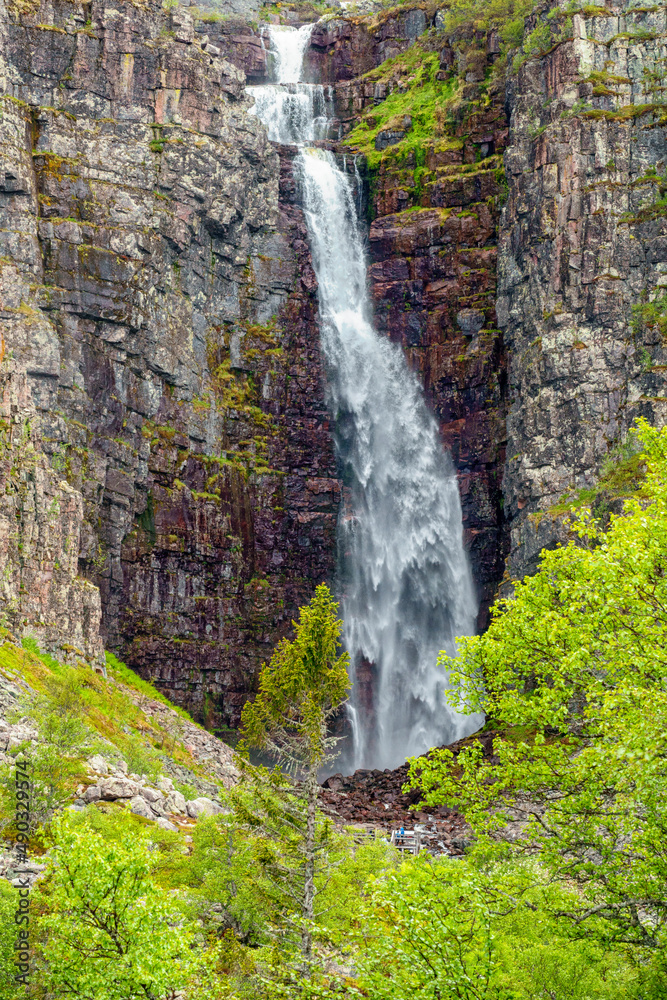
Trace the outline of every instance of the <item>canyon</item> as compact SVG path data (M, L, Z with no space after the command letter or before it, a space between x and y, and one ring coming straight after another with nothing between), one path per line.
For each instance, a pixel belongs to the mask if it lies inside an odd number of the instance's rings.
M651 306L667 289L667 111L661 86L667 61L665 9L613 4L568 12L552 3L528 17L524 36L543 39L506 55L497 30L446 27L442 11L426 3L321 16L312 6L194 8L104 0L5 4L0 5L0 314L2 321L2 625L63 654L98 661L103 644L211 729L235 728L262 664L322 579L336 585L340 521L350 514L351 492L336 455L320 332L318 288L292 146L271 143L244 87L269 81L272 55L262 17L311 26L303 79L324 86L332 110L325 145L350 179L367 240L368 286L376 331L400 347L419 381L457 475L465 545L479 602L478 628L485 628L493 596L536 568L540 550L568 537L563 509L576 491L592 489L637 416L665 423L665 344ZM419 135L412 102L422 92L449 99L449 114ZM373 670L364 682L372 699Z

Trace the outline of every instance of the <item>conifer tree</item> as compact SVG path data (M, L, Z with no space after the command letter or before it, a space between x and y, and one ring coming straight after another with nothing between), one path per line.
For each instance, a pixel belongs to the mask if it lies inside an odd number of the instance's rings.
M321 584L309 604L300 610L293 640L283 639L261 672L257 698L245 705L242 715L243 742L239 754L243 780L231 796L236 815L259 837L258 857L265 877L263 883L275 910L291 930L298 929L303 962L307 965L312 957L312 930L315 913L316 875L325 863L329 825L317 814L318 774L338 740L328 734L329 723L347 696L350 684L347 671L348 654L342 651L340 639L342 623L337 617L338 606L326 585ZM250 747L268 753L278 765L273 771L252 765L247 757Z

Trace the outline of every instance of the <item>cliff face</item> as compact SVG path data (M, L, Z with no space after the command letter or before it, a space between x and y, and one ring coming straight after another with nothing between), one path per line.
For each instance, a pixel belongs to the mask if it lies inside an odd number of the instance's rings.
M242 1L222 20L216 12L99 0L84 4L63 2L0 9L0 304L8 369L3 378L6 420L29 427L39 473L19 492L7 458L3 567L20 566L5 586L4 609L10 623L61 644L54 608L68 607L71 641L93 659L99 654L97 589L101 596L101 638L125 660L210 726L235 725L260 666L318 582L335 577L336 527L341 494L325 404L317 318L317 289L288 148L273 149L244 96L244 84L267 79L267 40ZM593 8L573 18L572 32L507 75L498 69L500 42L493 32L443 33L441 15L418 7L317 22L306 57L307 77L333 88L336 149L363 179L369 226L369 278L379 330L401 344L420 378L459 476L466 536L481 601L480 626L506 566L513 578L534 570L540 549L565 535L558 517L544 516L565 491L593 484L610 449L638 414L663 422L665 346L643 303L667 286L667 216L665 212L664 11ZM416 86L447 97L448 114L422 129L409 101ZM58 527L45 516L56 501L64 516ZM14 428L5 455L23 455Z
M314 284L299 210L279 207L279 160L256 119L247 115L243 73L198 39L188 10L105 2L56 4L19 15L3 10L2 186L0 233L7 354L27 370L51 463L84 498L79 571L101 588L105 643L211 724L234 723L260 665L316 583L333 573L338 490L323 400Z
M665 420L665 344L656 324L642 322L641 306L667 286L666 132L667 108L664 102L667 26L664 9L634 10L615 4L605 15L599 7L573 17L572 37L546 55L524 63L508 96L512 107L510 143L505 156L509 194L501 225L497 311L509 359L508 457L504 486L512 536L511 577L535 571L540 549L563 535L557 519L539 516L566 491L593 485L610 447L622 437L637 414L660 426Z
M97 588L78 574L78 562L83 514L83 497L52 469L42 447L39 430L39 418L34 406L26 373L9 361L0 372L0 565L3 569L0 584L0 624L19 636L31 635L45 649L66 661L84 658L95 666L104 664L103 648L99 633L101 615L100 596ZM11 309L11 298L0 300L0 312Z
M448 38L419 10L377 16L361 26L350 20L333 21L314 30L310 61L334 87L337 126L347 138L343 147L354 153L361 150L360 169L368 159L370 284L378 329L401 344L423 387L458 472L465 536L480 600L479 625L483 627L504 566L507 544L502 508L502 471L505 455L505 393L506 369L503 339L495 318L496 268L499 216L504 187L502 156L508 133L503 89L492 71L500 50L496 35L481 33ZM449 118L421 131L418 143L411 138L420 123L412 118L411 88L421 68L422 86L452 98Z

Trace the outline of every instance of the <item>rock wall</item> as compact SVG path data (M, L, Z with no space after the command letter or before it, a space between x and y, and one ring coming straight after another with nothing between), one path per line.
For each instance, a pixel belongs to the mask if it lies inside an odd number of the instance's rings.
M667 167L667 110L663 87L667 65L667 25L665 8L631 9L629 4L610 4L605 14L599 6L573 17L570 37L547 54L524 63L510 91L511 131L505 158L509 195L501 224L497 312L509 359L508 442L504 486L512 537L510 573L515 579L535 570L541 548L564 536L559 520L541 515L567 491L592 486L611 447L620 440L638 414L659 425L666 420L665 381L667 355L660 331L633 318L633 308L667 286L667 212L664 201Z
M0 623L17 636L31 636L46 650L65 660L84 658L96 666L104 664L103 649L99 634L101 611L99 590L92 584L78 575L78 558L83 510L83 497L54 471L42 450L38 416L33 403L27 376L15 363L2 360L0 364ZM4 319L13 307L11 292L6 283L0 301L0 316Z
M71 636L89 657L97 656L95 585L102 595L102 639L209 726L235 725L261 664L318 582L335 576L335 529L342 495L328 425L317 322L317 290L288 149L274 149L249 108L243 85L267 78L267 40L240 0L234 16L108 0L44 3L33 9L0 6L0 291L9 374L4 403L15 416L35 406L42 435L33 447L49 457L55 479L39 457L41 487L20 500L9 463L6 526L22 503L37 547L23 564L17 546L27 543L6 527L5 561L22 567L5 589L5 606L38 624L54 649L63 636L48 632L56 607L69 606ZM505 78L494 70L500 47L495 35L469 31L447 39L438 15L418 7L318 22L307 57L308 78L333 87L336 143L388 96L409 84L399 68L374 72L415 43L439 59L438 79L458 88L453 117L418 152L399 150L413 123L402 121L375 142L382 154L370 173L357 158L369 208L369 277L379 330L401 343L425 390L459 474L466 535L482 604L481 627L503 571L511 527L510 576L535 570L539 549L563 536L557 518L542 516L565 491L592 484L609 450L639 413L663 422L665 353L661 335L632 309L667 285L664 76L666 55L664 10L592 9L573 18L571 35ZM63 550L69 561L30 607L25 595ZM39 511L45 497L64 511L61 525L48 527ZM289 16L315 20L313 8Z
M8 354L27 370L51 462L84 498L79 571L101 588L105 643L209 725L235 724L261 664L317 583L333 574L339 492L323 397L314 283L300 211L279 205L279 159L259 122L247 113L243 74L197 33L189 10L97 0L91 4L47 3L26 14L2 8L3 41L0 198L0 259L13 291L5 335Z

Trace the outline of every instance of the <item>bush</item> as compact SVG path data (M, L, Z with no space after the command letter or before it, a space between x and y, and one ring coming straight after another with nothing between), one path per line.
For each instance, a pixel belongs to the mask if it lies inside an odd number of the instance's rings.
M193 935L173 897L161 890L151 878L153 859L148 836L125 815L109 816L104 835L84 818L61 814L52 823L47 871L41 886L41 903L46 911L40 920L39 960L46 987L58 997L71 995L87 1000L133 1000L137 998L166 998L184 986L197 965L191 951Z
M487 757L476 740L456 756L447 749L411 762L411 783L421 788L428 804L451 803L462 808L479 837L477 850L492 855L538 858L546 878L575 886L578 892L558 914L573 934L594 940L618 952L632 945L640 961L656 969L662 963L667 941L667 865L664 812L667 786L667 582L667 428L659 431L639 420L638 431L647 472L640 498L626 500L623 515L612 516L606 533L586 512L573 524L579 541L543 554L539 572L516 586L515 596L494 606L492 625L484 635L460 640L461 659L441 658L460 688L451 698L467 711L485 711L503 733L493 740L493 757ZM521 835L516 839L509 822L521 822Z

